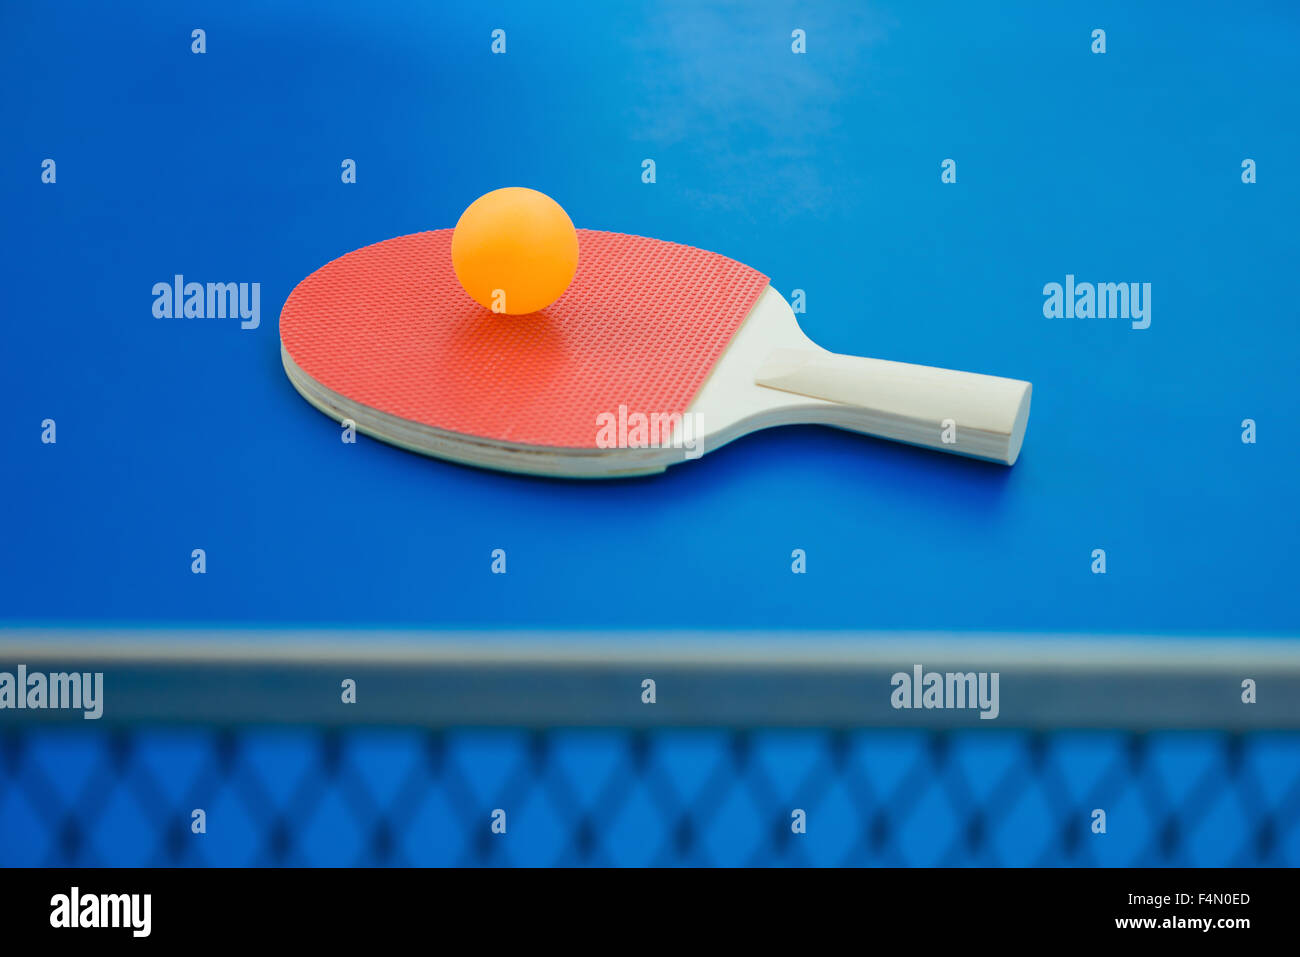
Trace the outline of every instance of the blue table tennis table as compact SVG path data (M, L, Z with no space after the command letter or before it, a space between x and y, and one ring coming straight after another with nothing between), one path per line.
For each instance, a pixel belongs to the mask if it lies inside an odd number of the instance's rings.
M258 11L150 3L114 12L94 4L10 5L0 12L7 323L0 388L6 515L0 553L0 668L104 673L104 716L0 709L0 863L1292 863L1300 860L1300 508L1294 280L1299 16L1292 6L975 5L576 5L570 12L511 2L496 7L279 3ZM811 426L767 430L651 478L603 482L549 481L452 465L342 432L297 395L280 369L277 312L296 283L321 264L369 242L453 223L472 198L501 185L531 185L558 199L578 226L636 233L713 250L762 270L788 299L800 291L802 326L830 350L1030 379L1035 393L1023 455L1012 469ZM894 707L892 676L914 669L1002 675L998 718L966 710ZM154 288L184 281L244 284L245 315L159 317ZM469 823L508 800L521 808L515 844L494 844L472 825L432 838L439 809ZM240 838L196 847L184 822L202 801ZM813 841L771 836L794 800L819 808ZM1088 811L1106 804L1115 826L1107 844L1088 831Z

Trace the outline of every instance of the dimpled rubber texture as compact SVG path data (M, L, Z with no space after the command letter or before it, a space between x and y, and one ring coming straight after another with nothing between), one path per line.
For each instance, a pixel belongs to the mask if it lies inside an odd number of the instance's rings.
M450 253L452 229L396 237L349 253L308 275L291 293L280 316L281 343L303 372L330 390L379 411L447 431L501 442L543 447L595 449L600 412L684 413L769 281L763 274L723 256L686 246L623 234L578 229L580 252L575 280L561 298L545 309L525 316L495 315L469 298L454 276Z

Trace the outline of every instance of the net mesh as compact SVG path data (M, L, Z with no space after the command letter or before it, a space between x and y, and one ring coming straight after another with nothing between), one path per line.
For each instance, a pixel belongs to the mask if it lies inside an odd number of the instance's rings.
M268 728L11 729L0 733L0 865L1117 865L1295 865L1300 862L1300 734L1288 733L819 730L465 730ZM206 834L190 831L194 808L206 812ZM1093 809L1106 812L1106 833L1092 833ZM506 833L492 833L493 811L504 811ZM796 809L806 814L806 833L791 830Z

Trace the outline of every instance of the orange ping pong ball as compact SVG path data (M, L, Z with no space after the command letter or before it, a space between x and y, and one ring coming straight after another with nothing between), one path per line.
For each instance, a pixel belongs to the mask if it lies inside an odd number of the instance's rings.
M452 263L457 279L472 299L494 312L515 315L531 313L551 305L566 291L576 272L579 249L574 224L558 203L539 191L521 187L510 187L490 191L473 202L462 214L454 229L451 246Z

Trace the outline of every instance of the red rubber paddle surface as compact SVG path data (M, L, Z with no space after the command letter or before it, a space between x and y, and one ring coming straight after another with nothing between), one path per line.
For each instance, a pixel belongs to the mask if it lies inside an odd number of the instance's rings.
M280 316L281 343L304 373L335 392L377 410L440 429L503 442L552 447L595 448L599 413L617 413L620 405L645 414L684 412L769 281L763 274L723 256L682 245L618 233L578 230L580 257L574 281L557 303L524 317L495 314L471 300L455 279L450 256L451 229L398 237L356 250L318 269L294 288Z

